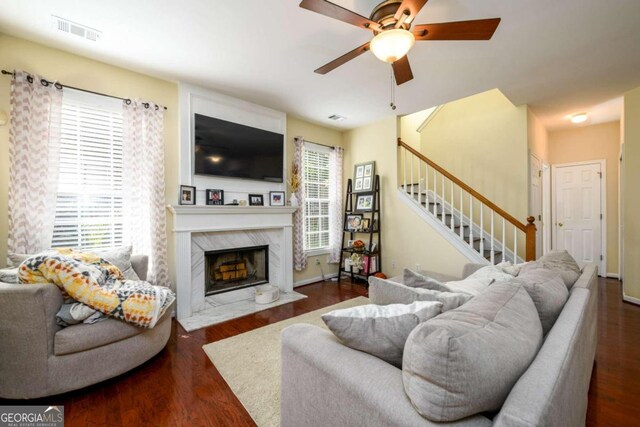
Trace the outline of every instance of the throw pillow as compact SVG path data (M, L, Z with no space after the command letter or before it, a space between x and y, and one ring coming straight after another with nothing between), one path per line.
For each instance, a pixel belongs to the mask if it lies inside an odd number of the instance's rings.
M467 277L467 279L492 279L497 282L508 282L513 279L513 275L510 274L503 271L502 268L492 265L488 265L481 268Z
M398 304L410 304L417 301L435 301L443 303L442 312L456 308L470 300L474 296L464 293L458 293L442 292L426 289L409 287L391 280L385 280L374 277L369 277L369 297L372 302L379 305Z
M569 290L573 286L580 276L582 272L579 266L573 257L565 250L561 251L555 250L549 252L540 258L539 262L545 268L558 272L561 276L564 283Z
M493 281L493 279L477 278L473 278L472 276L460 281L451 281L442 283L434 279L408 269L404 269L404 282L407 286L425 289L442 292L457 293L464 293L472 295L477 295L486 289Z
M34 255L30 254L24 254L8 253L8 259L9 267L18 267L23 261L32 256Z
M444 286L442 282L423 274L405 268L403 271L403 282L406 286L434 290L444 292L449 290Z
M335 310L322 316L323 320L329 329L347 346L373 355L394 365L400 367L402 363L402 354L407 337L418 324L441 313L442 303L425 301L408 304L393 304L385 306L380 306L372 304L346 309Z
M418 412L430 421L441 422L455 421L484 411L496 411L501 407L513 386L535 358L542 341L542 327L533 302L524 287L506 283L497 283L459 308L442 314L419 325L411 332L405 345L402 370L405 392Z
M0 269L0 282L2 282L12 284L17 284L19 283L18 276L18 267L14 268Z
M568 298L568 291L560 276L560 274L554 271L542 268L530 270L523 274L520 274L514 282L522 284L533 301L539 315L543 331L543 335L546 335L553 326L561 312Z
M133 280L137 281L140 280L132 266L131 259L132 247L130 246L101 251L95 251L94 253L117 267L122 273L126 280Z

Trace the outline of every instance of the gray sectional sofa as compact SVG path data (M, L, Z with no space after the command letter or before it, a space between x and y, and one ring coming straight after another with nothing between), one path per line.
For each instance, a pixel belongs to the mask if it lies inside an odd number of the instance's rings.
M85 387L121 374L145 362L164 348L170 336L171 328L171 306L152 329L145 329L114 319L109 319L93 324L79 324L63 328L56 324L56 315L63 302L62 294L56 286L51 284L33 285L0 283L0 398L15 399L26 399L58 394ZM147 277L148 256L131 256L131 263L134 270L143 281Z
M588 390L595 356L597 337L597 267L586 266L578 280L570 290L569 297L553 327L545 337L541 347L533 361L512 388L499 412L492 414L479 414L453 422L436 423L423 418L412 405L404 390L402 370L371 355L346 347L330 332L311 325L301 324L290 326L283 331L282 338L281 425L285 427L320 426L428 426L445 425L468 426L583 426L585 422ZM411 289L398 282L392 290L388 282L373 280L369 287L370 298L375 302L384 300L387 293L411 295ZM469 264L464 271L464 278L478 267Z

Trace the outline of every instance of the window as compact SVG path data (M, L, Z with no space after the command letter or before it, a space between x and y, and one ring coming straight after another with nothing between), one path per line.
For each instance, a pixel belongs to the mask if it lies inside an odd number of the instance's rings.
M306 144L303 153L303 172L306 197L304 201L305 205L304 251L311 251L328 249L330 244L329 235L330 222L329 219L329 171L330 157L329 150L323 147L315 146L309 147L310 144Z
M59 176L54 229L52 247L81 247L85 249L98 249L125 245L123 211L123 118L121 101L103 96L65 89L63 96Z

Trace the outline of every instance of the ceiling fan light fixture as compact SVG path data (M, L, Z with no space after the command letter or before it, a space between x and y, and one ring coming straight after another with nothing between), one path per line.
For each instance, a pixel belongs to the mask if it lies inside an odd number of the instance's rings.
M584 122L586 121L588 117L587 113L577 113L572 116L570 120L571 120L571 122L575 124L579 124Z
M370 43L370 49L378 59L384 62L392 63L405 56L413 46L415 43L415 36L411 32L404 29L392 29L381 32L374 37Z

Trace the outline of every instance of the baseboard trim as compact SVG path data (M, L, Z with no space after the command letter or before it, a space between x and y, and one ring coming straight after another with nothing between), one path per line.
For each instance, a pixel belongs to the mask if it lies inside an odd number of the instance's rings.
M636 305L640 305L640 299L629 296L627 296L623 291L623 300L625 301Z
M311 278L298 281L294 282L293 286L294 288L322 281L322 276L317 276ZM325 276L325 280L333 278L338 277L338 273L332 273L330 274L326 274Z
M618 279L619 281L620 277L619 274L615 273L607 273L606 276L608 278Z

